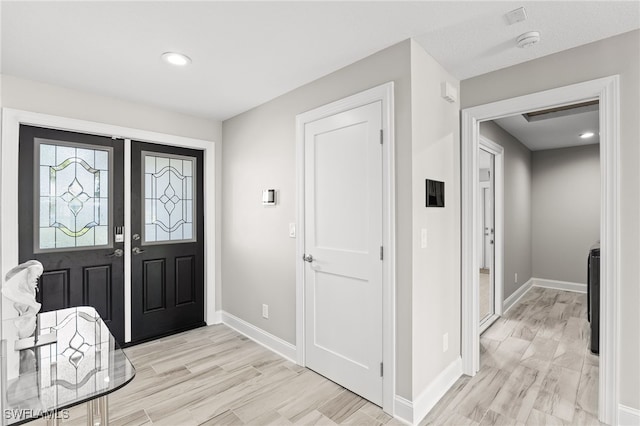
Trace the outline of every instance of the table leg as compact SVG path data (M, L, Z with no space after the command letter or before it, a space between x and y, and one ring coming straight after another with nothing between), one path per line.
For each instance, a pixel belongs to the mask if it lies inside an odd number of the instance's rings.
M87 426L106 426L109 424L108 413L108 396L105 395L96 399L87 402Z
M56 412L53 413L55 414L50 417L47 417L46 422L47 426L59 426L61 425L61 421L58 417Z

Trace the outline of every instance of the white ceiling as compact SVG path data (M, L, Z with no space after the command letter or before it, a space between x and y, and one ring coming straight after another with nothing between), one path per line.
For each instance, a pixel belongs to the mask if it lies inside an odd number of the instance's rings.
M599 111L593 111L529 122L520 114L493 121L521 142L532 151L571 147L599 143ZM578 136L588 131L595 133L592 138L582 139Z
M494 1L449 2L268 2L182 2L178 1L108 2L81 1L61 2L2 1L2 73L153 105L189 114L223 120L238 114L407 38L413 37L446 68L458 78L463 79L635 29L640 27L640 3L603 1L535 2ZM171 68L161 62L160 55L167 51L178 51L191 56L194 64L184 69ZM516 36L531 29L541 31L543 40L528 50L515 48ZM503 14L524 5L530 18L508 27Z

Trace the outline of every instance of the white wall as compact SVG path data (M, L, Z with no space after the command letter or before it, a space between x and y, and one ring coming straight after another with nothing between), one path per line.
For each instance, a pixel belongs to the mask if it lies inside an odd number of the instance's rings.
M441 372L460 356L460 294L461 290L460 261L460 183L459 102L449 103L441 97L440 84L445 81L459 88L459 81L442 68L420 45L411 41L411 52L412 181L413 203L412 245L413 251L413 287L412 296L413 309L413 402ZM445 208L425 208L425 179L445 181ZM421 248L421 231L427 229L427 248ZM449 346L447 351L443 352L442 342L444 333L448 334Z
M224 122L223 178L222 267L222 309L290 343L295 344L295 267L298 260L295 254L295 240L288 237L288 224L296 219L295 184L296 180L295 115L390 81L395 81L397 221L397 393L410 400L412 392L411 363L411 244L412 238L411 185L410 42L404 41ZM280 192L277 206L266 208L261 205L261 190L273 187ZM269 320L261 318L262 303L269 304Z
M590 246L600 239L600 167L599 144L577 147L534 151L532 159L532 230L532 254L533 276L537 278L587 284L586 258Z
M616 74L620 75L621 90L620 113L620 252L620 340L621 344L620 359L620 404L640 410L640 308L640 261L640 183L640 127L637 122L640 112L640 31L636 30L593 43L462 81L461 86L462 108L470 107Z
M531 151L517 139L493 122L493 121L480 123L480 134L504 148L504 259L503 266L504 288L503 296L505 300L532 277L532 223L531 219L532 206L531 201L532 179ZM519 276L516 284L515 277L516 272Z

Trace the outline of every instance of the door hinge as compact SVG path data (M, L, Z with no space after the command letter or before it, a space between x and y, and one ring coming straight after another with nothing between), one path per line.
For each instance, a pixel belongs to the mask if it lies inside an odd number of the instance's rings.
M380 376L383 377L383 371L384 373L383 366L383 362L381 362L380 365Z
M383 246L380 246L380 260L383 260Z
M383 129L380 129L380 144L383 144Z

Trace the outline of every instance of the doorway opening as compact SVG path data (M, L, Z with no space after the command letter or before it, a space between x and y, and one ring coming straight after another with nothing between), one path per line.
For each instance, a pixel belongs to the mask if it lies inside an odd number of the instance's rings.
M617 354L619 349L617 337L618 321L618 251L619 231L617 225L619 218L618 148L619 144L619 76L612 76L558 88L466 109L462 111L462 128L463 240L463 284L462 353L464 374L474 376L480 367L480 339L478 321L479 312L478 277L478 256L476 252L478 245L477 205L478 193L475 175L477 170L480 123L512 115L599 100L601 186L600 232L601 248L600 277L600 344L598 394L598 416L601 421L612 424L616 423L618 406L617 373Z
M494 411L514 420L535 423L547 423L553 420L577 423L597 423L598 403L598 355L598 322L593 314L589 328L587 285L589 276L585 260L593 244L600 239L600 176L598 102L594 101L529 113L518 114L480 123L480 134L504 146L507 189L505 203L508 214L504 233L508 251L504 261L506 306L505 315L481 335L481 369L492 368L519 376L518 380L508 379L495 399L500 402L510 392L514 395L508 409L498 403L492 404ZM561 396L556 389L536 387L536 382L551 381L562 376L564 391ZM561 400L567 406L562 408L552 402ZM482 171L483 153L481 149L479 160ZM597 305L593 302L591 311L597 312ZM525 400L534 402L530 406L521 403Z

